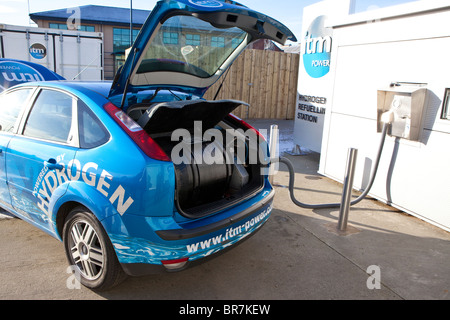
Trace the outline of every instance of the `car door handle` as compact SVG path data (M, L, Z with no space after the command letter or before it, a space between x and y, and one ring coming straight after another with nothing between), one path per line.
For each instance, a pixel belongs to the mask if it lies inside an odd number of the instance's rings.
M46 167L50 170L61 170L63 169L63 165L58 164L55 159L49 159L49 160L44 162L45 167Z

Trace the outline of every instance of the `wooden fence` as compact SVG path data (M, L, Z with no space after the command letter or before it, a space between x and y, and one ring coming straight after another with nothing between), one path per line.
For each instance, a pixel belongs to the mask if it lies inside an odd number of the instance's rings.
M262 50L246 49L234 63L228 73L217 99L233 99L243 101L249 103L251 107L241 107L234 112L235 115L243 119L268 119L291 120L295 117L299 63L300 58L298 54ZM224 78L222 78L213 86L208 91L205 96L206 99L213 99Z

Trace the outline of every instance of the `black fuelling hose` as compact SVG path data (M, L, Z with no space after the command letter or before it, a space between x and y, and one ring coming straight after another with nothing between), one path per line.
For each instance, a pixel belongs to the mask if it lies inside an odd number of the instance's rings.
M303 208L310 209L338 208L342 205L340 203L324 204L319 204L315 205L307 204L301 202L296 199L294 193L295 175L295 171L292 163L286 158L280 156L279 162L284 163L288 167L290 179L289 180L289 188L291 200L298 206ZM369 183L367 187L359 197L355 200L351 202L351 206L355 205L362 201L366 197L370 191L372 187L376 177L380 161L386 138L388 128L390 124L384 124L383 127L381 140L376 160L371 177Z

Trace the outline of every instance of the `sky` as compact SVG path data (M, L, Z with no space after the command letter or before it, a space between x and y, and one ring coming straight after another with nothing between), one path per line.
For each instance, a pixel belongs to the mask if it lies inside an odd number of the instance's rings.
M29 13L75 7L92 4L93 5L100 5L130 8L130 0L61 0L57 1L53 0L0 0L0 24L8 24L26 26L30 26L30 21L28 17ZM291 29L298 38L301 36L303 8L321 0L281 0L277 1L271 0L239 0L237 1L255 10L266 14L283 23ZM372 9L395 5L407 2L418 1L416 0L356 0L356 12L360 12ZM155 5L158 0L132 0L133 8L151 10Z

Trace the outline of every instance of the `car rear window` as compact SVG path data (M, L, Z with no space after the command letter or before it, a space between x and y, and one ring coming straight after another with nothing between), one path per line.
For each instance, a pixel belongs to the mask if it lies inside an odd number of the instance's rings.
M150 72L161 71L178 72L190 74L202 78L208 78L214 75L240 44L247 40L247 33L235 27L231 28L216 28L212 24L190 16L174 16L165 21L153 39L152 42L145 52L137 73L141 74Z

